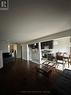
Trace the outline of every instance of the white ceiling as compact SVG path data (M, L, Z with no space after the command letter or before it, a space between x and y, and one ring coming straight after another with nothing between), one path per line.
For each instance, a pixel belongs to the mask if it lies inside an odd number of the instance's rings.
M69 29L71 29L71 0L10 0L10 7L8 11L0 11L0 40L4 40L14 42L24 41L23 42L39 38L45 36L55 33L63 31Z

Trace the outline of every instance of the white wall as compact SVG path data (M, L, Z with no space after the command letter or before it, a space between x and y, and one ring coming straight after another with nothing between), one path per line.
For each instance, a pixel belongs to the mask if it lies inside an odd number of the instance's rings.
M17 44L17 56L15 57L20 58L21 58L21 45L19 44Z
M29 60L32 61L32 48L29 47Z
M64 38L55 39L54 42L53 49L53 53L60 52L68 52L66 53L70 54L70 45L69 47L70 41L70 37L62 37Z
M27 60L27 44L22 44L22 58L25 60Z
M71 35L71 31L64 31L66 32L55 33L57 34L50 35L46 37L42 37L42 38L31 41L28 42L23 44L22 51L22 55L23 59L27 60L27 44L30 44L39 42L48 40L55 39L62 37L65 37ZM8 52L8 44L9 43L5 42L0 41L0 49L4 52ZM18 47L18 53L17 57L20 57L20 47Z
M31 44L40 42L45 41L59 39L57 38L69 37L71 35L71 31L69 30L70 31L65 31L58 33L53 34L48 36L37 39L27 42L24 44L23 45L23 59L27 59L27 44ZM69 49L68 45L69 46L68 40L69 42L69 38L65 40L65 43L63 39L63 41L61 41L61 47L60 45L58 46L53 47L56 48L60 47L60 48L64 47ZM68 52L69 52L69 51L68 50Z
M0 49L4 52L8 52L8 43L6 42L0 42Z
M36 50L36 51L31 48L29 50L29 57L31 61L38 63L40 62L40 58L39 49Z
M60 38L65 37L71 36L71 30L66 30L68 31L65 31L53 34L46 36L33 40L27 42L26 44L38 43L39 42L51 40Z
M29 53L28 51L29 55L29 59L35 62L37 62L38 61L39 63L39 50L35 51L37 52L33 52L31 48L29 48ZM22 58L26 60L27 60L27 44L22 44Z
M3 61L2 54L2 50L0 50L0 70L3 66Z

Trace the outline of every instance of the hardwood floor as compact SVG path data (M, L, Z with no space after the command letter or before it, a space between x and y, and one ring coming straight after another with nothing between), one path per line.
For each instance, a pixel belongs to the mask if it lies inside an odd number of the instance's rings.
M48 93L49 95L50 91L50 90L54 85L57 79L61 72L55 69L56 68L52 69L52 72L48 72L50 73L45 75L38 72L37 71L36 66L37 68L38 64L31 62L28 63L27 61L23 60L21 62L20 58L19 61L17 58L16 62L12 63L11 63L6 67L4 69L0 70L0 93L3 93L0 95L4 94L2 95L8 95L6 94L12 95L10 94L15 95L13 94L17 95L29 92L29 94L31 90L33 94L34 93L35 93L36 90L36 93Z

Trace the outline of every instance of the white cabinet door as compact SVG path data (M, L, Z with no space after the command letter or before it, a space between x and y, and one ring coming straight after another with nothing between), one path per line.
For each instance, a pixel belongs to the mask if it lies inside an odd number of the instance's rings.
M2 54L2 50L0 50L0 70L3 66L3 61Z

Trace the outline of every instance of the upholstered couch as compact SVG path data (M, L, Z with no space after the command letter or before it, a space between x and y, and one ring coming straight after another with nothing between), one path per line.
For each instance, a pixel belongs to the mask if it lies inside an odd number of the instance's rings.
M12 57L12 54L8 52L4 53L3 54L3 65L5 66L7 64L11 63L15 61L15 59L16 58Z

